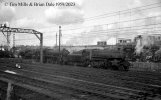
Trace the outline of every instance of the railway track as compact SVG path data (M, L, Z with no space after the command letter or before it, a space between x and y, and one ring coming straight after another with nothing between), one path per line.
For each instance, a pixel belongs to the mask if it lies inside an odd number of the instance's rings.
M78 88L80 91L82 87L83 89L84 90L87 89L92 90L87 92L97 91L96 90L100 92L95 94L106 94L105 98L109 92L110 96L111 96L113 95L110 94L114 94L113 96L116 96L117 93L117 96L122 96L129 93L129 96L125 97L128 98L145 98L154 96L154 94L150 93L150 91L154 92L153 90L157 89L158 91L158 87L160 90L160 86L158 85L152 85L146 84L142 82L133 82L136 80L131 81L130 79L133 78L132 76L128 77L128 75L125 76L127 77L120 77L122 72L113 72L117 74L113 77L119 80L119 81L116 82L124 83L129 82L125 85L127 86L129 84L135 87L138 85L138 88L140 88L144 87L143 90L151 90L147 92L149 93L140 90L136 92L133 91L133 92L122 90L117 89L118 86L115 87L115 89L112 85L100 84L100 83L98 84L94 82L90 82L86 80L75 80L75 78L68 78L60 76L56 76L53 74L55 74L54 72L56 72L56 74L63 73L63 75L70 74L70 76L75 76L80 77L80 76L88 79L92 76L93 77L95 77L95 75L90 75L93 73L89 73L88 70L79 71L74 69L70 69L70 67L67 71L64 67L62 68L58 67L54 67L50 65L51 66L36 65L32 65L28 66L27 64L23 64L28 67L24 67L24 69L22 69L17 73L21 73L21 74L25 73L25 75L30 75L34 73L34 75L33 76L37 77L36 78L40 76L41 75L43 79L49 79L44 81L48 81L54 79L52 78L56 79L51 82L61 82L56 84L60 84L64 86L69 86L70 88L73 86L77 86L72 88L76 88L74 89ZM109 74L108 72L107 74L105 73L107 75L100 76L98 76L102 78L108 75L112 77L111 73ZM155 83L159 82L161 82L156 79L156 81L154 77L154 79ZM105 86L107 86L113 87L111 88ZM130 78L129 79L128 81L126 78ZM78 87L81 87L80 90ZM53 73L49 73L52 71ZM121 80L118 78L122 78ZM84 83L82 83L80 82L86 82ZM85 84L87 85L85 86L84 84ZM140 76L139 78L141 79ZM95 87L97 86L98 88ZM133 90L135 89L130 89ZM105 91L108 90L110 91ZM147 95L149 96L144 96ZM137 76L133 76L135 77ZM140 95L141 93L141 97ZM59 71L61 72L58 72ZM125 82L122 82L123 81ZM65 84L62 84L63 83ZM100 88L101 87L103 88Z
M146 94L145 92L132 89L124 88L116 86L102 84L98 83L90 82L82 80L75 79L71 78L56 76L46 75L43 73L40 74L40 73L35 74L34 72L25 72L25 75L23 71L23 76L21 72L21 76L17 76L20 77L24 76L22 77L24 78L17 78L22 80L18 80L21 81L23 80L24 82L28 80L32 80L29 82L33 84L35 82L31 82L34 80L39 81L41 81L38 85L42 86L41 85L43 84L39 84L46 81L49 87L49 84L59 85L67 88L79 90L77 91L82 91L82 92L77 94L81 95L80 94L84 95L84 97L86 97L90 98L91 97L86 95L89 94L94 96L97 95L97 97L104 97L100 100L104 100L102 99L105 98L107 99L107 97L118 99L125 99L129 100L129 98L131 99L142 98L149 98L150 100L150 95L149 97L145 97L144 93L145 94ZM6 78L14 79L13 75ZM38 78L40 75L44 77L45 78ZM65 93L71 93L66 91ZM24 77L27 75L29 77ZM54 88L58 88L58 85L57 87ZM98 100L98 99L99 98L95 99ZM43 79L46 78L48 79ZM81 94L84 93L86 94ZM42 85L44 86L44 84ZM66 88L65 90L67 90ZM76 93L75 91L74 93ZM72 92L71 94L73 94Z
M122 80L120 80L115 83L120 82L122 83L127 85L125 86L128 86L130 89L132 86L135 87L137 89L141 89L145 91L145 90L149 92L148 93L154 94L150 92L158 92L161 88L161 86L149 84L142 83L138 82L128 81L124 80L126 81ZM40 70L40 72L36 71L20 70L23 71L25 72L23 73L30 73L31 72L37 74L42 74L43 77L44 76L46 75L46 77L52 77L50 78L54 77L59 78L64 78L62 80L64 81L66 79L71 80L69 81L75 80L79 82L79 83L83 82L88 83L97 84L103 86L101 85L106 86L107 85L108 86L112 86L110 85L100 83L92 82L91 82L83 80L72 78L67 77L67 78L63 76L54 75L46 73L43 73L43 75ZM118 85L116 84L115 84L116 86ZM112 82L114 83L113 80ZM105 88L104 86L103 88Z
M136 75L136 71L125 72L117 71L108 70L98 69L92 68L92 72L93 71L99 73L98 70L101 70L101 74L103 71L103 74L108 75L110 75L112 71L112 75L117 77L118 76L124 76L122 75L126 76L131 77L141 78L143 79L143 78L155 80L161 80L161 73L147 72L137 72L137 73ZM66 68L59 65L45 64L44 65L36 64L34 66L34 63L31 67L33 66L38 67L43 67L45 65L47 66L45 68L53 69L62 70L60 67L61 67L67 71L69 70L71 72L76 71L75 69L78 67L74 67L70 68L72 66L66 66ZM88 74L92 74L88 71L91 70L90 68L84 68L80 67L78 69L80 70L79 73L77 69L77 72L75 73L79 74L83 74L81 73L84 72ZM26 65L30 65L28 64L23 64ZM58 67L56 67L57 65Z
M105 76L117 78L124 80L131 81L135 81L133 82L139 81L141 83L160 85L161 81L160 82L161 78L161 74L153 73L151 74L150 72L143 74L140 72L120 72L110 71L106 72L106 71L102 73L99 73L101 71L95 70L92 69L92 71L98 73L96 74L100 74L99 75L100 78L104 78ZM73 68L75 67L70 68L69 66L65 66L68 68L63 67L64 68L60 68L63 66L58 65L54 65L48 64L49 65L45 65L45 69L54 70L52 71L56 70L55 72L57 71L58 74L58 71L69 74L69 73L73 76L88 77L86 78L90 77L90 76L92 73L91 74L88 68L84 69L86 70L81 70L81 68L77 69ZM39 64L37 65L29 65L30 66L29 69L31 70L35 67L42 68L40 69L44 68L44 64L43 66ZM23 66L25 66L27 65L28 66L27 64L23 64ZM91 75L96 77L98 76L93 74L94 75ZM61 67L56 67L56 66L60 66ZM26 68L28 67L24 67Z
M160 80L155 78L156 77L151 77L153 76L146 78L148 77L145 77L141 76L143 77L131 76L127 75L131 73L121 72L114 72L113 70L113 73L105 72L102 74L100 74L98 75L99 70L98 72L97 70L97 75L84 71L79 71L79 69L75 70L71 70L67 69L64 70L59 67L60 68L55 68L54 66L50 67L45 66L45 69L44 67L44 66L38 65L40 66L36 66L32 67L32 66L28 69L27 70L37 71L40 72L38 71L43 72L45 70L48 72L50 72L50 70L51 70L56 73L63 73L65 75L70 74L72 78L73 77L83 77L84 79L88 79L92 77L90 76L97 78L99 76L100 79L105 79L106 76L108 78L109 76L109 80L111 78L116 78L114 79L120 80L127 81L131 83L135 83L143 85L147 86L146 85L148 84L152 86L160 87L161 85L161 78Z
M121 75L124 77L120 77L120 74L118 78L118 75L112 74L113 75L108 74L108 78L110 76L112 78L118 79L119 80L128 81L128 83L132 83L133 86L133 83L137 83L139 85L148 87L149 85L152 86L160 87L161 81L157 80L152 78L152 79L147 78L149 79L147 79L143 77L144 78L131 77L130 75L130 78L127 74L126 76L124 75L125 76ZM44 66L39 66L41 65L37 66L32 67L34 66L33 65L30 65L29 71L30 70L41 72L45 72L43 71L50 72L51 70L55 73L60 73L60 72L64 74L65 75L70 74L71 77L83 77L85 79L89 79L90 77L91 72L90 74L82 72L83 73L78 72L78 70L70 71L72 70L62 70L59 66L59 70L57 71L55 71L55 68L51 68L50 66L50 68L47 66L46 65L44 69ZM107 76L107 74L108 73L103 73L106 74L106 75L103 75L102 78L100 74L99 76L100 79L105 79L103 78ZM92 75L91 76L97 77L98 76ZM148 82L148 86L147 84ZM36 68L37 67L39 68ZM108 82L109 84L109 81Z
M161 81L154 78L154 79L150 77L148 79L144 77L143 78L141 77L140 76L138 80L136 76L134 77L130 76L130 78L127 74L126 76L122 75L123 77L120 77L121 75L116 75L114 78L118 80L120 81L118 81L109 80L110 78L107 78L109 81L107 82L106 83L114 85L119 86L118 84L119 84L120 82L120 87L121 86L130 88L135 89L142 90L150 92L155 95L156 93L158 93L156 94L161 93L161 85L160 87ZM93 73L87 74L85 74L85 76L83 71L80 71L83 73L78 72L78 73L76 72L72 73L74 72L70 70L69 72L65 71L63 71L63 73L67 73L66 72L71 74L73 76L79 76L77 75L81 76L80 75L82 76L82 74L85 80L90 78L91 77L87 77L90 75L94 77L96 76L92 75L91 74ZM102 78L106 77L106 75L102 77L101 78L99 74L99 78L100 78L104 79ZM122 73L125 74L122 72L114 72L116 73L120 73L118 74ZM110 76L112 79L114 74L113 75L112 73L112 76ZM42 68L39 69L43 68L44 67L38 66ZM98 80L95 81L101 80L97 78ZM45 70L47 66L46 66L44 70ZM77 71L79 70L75 70L73 71ZM50 69L51 67L49 69L51 70L53 69ZM42 72L40 70L38 71ZM107 73L102 73L105 74ZM34 71L36 71L35 69ZM109 74L107 75L109 76ZM116 84L114 83L118 83Z
M16 82L17 83L30 85L31 86L40 88L41 91L36 91L42 93L42 91L45 91L45 94L57 100L98 100L98 97L91 94L93 93L88 93L88 92L75 89L74 89L67 87L57 84L53 83L43 80L41 80L33 78L27 77L20 75L13 75L6 73L1 72L1 77L6 78L4 79L9 79ZM104 99L105 97L101 97L99 94L99 98L103 100L106 100ZM110 97L106 97L107 100L107 98L109 99ZM88 98L85 97L88 96Z

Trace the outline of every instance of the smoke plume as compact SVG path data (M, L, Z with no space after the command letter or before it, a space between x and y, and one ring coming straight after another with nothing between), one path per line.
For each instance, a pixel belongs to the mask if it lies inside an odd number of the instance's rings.
M150 46L154 44L154 40L149 37L149 35L142 35L141 37L137 39L137 43L135 49L136 49L135 53L136 51L136 54L141 54L139 53L143 52L143 47L148 46Z

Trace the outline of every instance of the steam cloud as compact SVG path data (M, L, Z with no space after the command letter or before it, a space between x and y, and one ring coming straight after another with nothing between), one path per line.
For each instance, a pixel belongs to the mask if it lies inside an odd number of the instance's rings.
M151 38L147 35L143 35L142 38L137 40L137 43L135 48L136 50L136 54L141 54L139 53L143 52L143 47L145 46L149 46L154 44L154 40L150 39Z
M9 22L11 22L15 15L15 9L13 7L5 6L0 5L0 23Z

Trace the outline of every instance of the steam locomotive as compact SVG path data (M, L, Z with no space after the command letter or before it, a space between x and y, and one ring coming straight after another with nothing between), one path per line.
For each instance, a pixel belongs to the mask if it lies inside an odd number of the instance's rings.
M82 50L81 54L69 54L68 56L64 57L63 62L65 64L71 64L78 65L86 67L90 67L99 68L107 69L122 70L128 70L130 65L130 63L126 60L125 59L125 54L124 56L123 52L119 51L109 50L107 48L107 50L89 49L86 49Z
M87 49L81 50L77 52L72 53L70 54L68 50L64 49L60 52L51 50L51 51L46 50L44 53L44 60L43 58L44 63L50 63L66 65L71 65L87 67L101 68L106 69L121 70L125 70L125 71L129 70L130 63L126 60L126 56L122 50L112 50L106 49L102 50L98 49ZM1 52L0 54L2 54L6 56L1 58L0 63L6 62L10 62L8 63L9 67L11 64L14 68L15 67L19 68L19 63L16 63L10 56L12 55L9 53L3 53ZM33 55L33 58L39 58L37 57ZM2 59L4 58L9 58L8 60Z
M61 51L60 55L58 52L56 52L51 55L47 55L43 58L46 60L43 61L46 61L54 63L58 63L64 65L71 65L87 67L101 68L105 69L122 70L128 71L129 69L130 64L126 59L125 55L122 51L114 50L110 50L106 49L102 50L96 49L85 49L83 50L69 54L69 52L65 51L67 50Z

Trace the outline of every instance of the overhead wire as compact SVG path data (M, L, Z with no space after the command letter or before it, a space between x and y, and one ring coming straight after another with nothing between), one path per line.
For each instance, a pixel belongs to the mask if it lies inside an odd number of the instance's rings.
M140 25L134 26L133 25L133 29L134 27L136 28L131 30L130 28L132 27L130 27L118 28L106 30L102 30L87 32L90 33L95 33L93 34L89 34L92 35L109 35L107 33L112 32L118 32L131 31L136 30L134 31L143 30L147 29L145 30L150 29L151 29L153 28L148 28L143 26L150 26L157 25L161 25L161 23L158 23L156 24ZM26 40L37 39L35 38L31 38L27 39L17 39L20 40ZM45 38L44 36L44 39L48 39L53 37L51 37ZM99 33L97 32L104 33L106 34L98 34ZM159 27L153 27L156 28L161 28L161 26ZM69 35L65 35L67 36ZM68 37L64 37L66 38ZM127 28L127 29L126 30L126 28ZM128 28L129 28L129 29L128 30ZM85 36L85 35L84 34L84 36ZM16 39L16 41L17 41L17 40Z
M119 13L121 14L121 13L123 14L122 12L125 12L125 11L132 11L133 10L139 9L141 11L141 10L152 9L152 8L158 8L158 7L161 7L161 5L155 7L151 7L151 8L145 8L151 6L157 5L160 4L161 2L157 2L157 3L149 4L150 5L140 6L140 7L135 7L136 8L126 9L126 10L117 11L117 12L105 13L105 14L102 14L97 16L93 16L93 17L87 17L87 18L84 18L85 21L87 21L89 19L97 17L97 19L100 19L98 17L105 16L106 15L106 17L105 18L109 17L107 15L116 14L116 15L112 15L112 16L117 16ZM54 27L53 25L52 26L48 26L46 28ZM30 28L30 27L22 27L22 28ZM45 27L38 27L41 28L41 29ZM139 9L139 8L144 8L144 9ZM79 22L80 20L76 21ZM92 19L93 21L94 19ZM57 27L56 25L55 27ZM129 13L129 12L126 12ZM110 16L109 16L110 17ZM32 28L33 28L33 27Z
M104 14L97 16L85 18L86 21L90 19L94 18L98 19L104 17L106 18L110 16L106 16L108 15L117 13L115 14L117 15L112 15L115 16L119 15L118 14L118 12L121 14L130 13L128 12L124 12L127 11L131 11L137 9L141 10L145 10L155 8L161 7L161 5L159 6L153 7L148 6L151 6L158 5L158 3L154 3L154 4L147 5L139 7L133 8L127 10L123 10L121 11L111 13ZM96 31L91 31L88 33L93 33L91 32L96 33L91 35L102 35L100 34L98 34L98 32L102 33L113 32L119 32L120 31L121 32L126 30L120 30L124 28L124 29L127 28L141 27L139 26L132 26L128 27L125 27L117 29L118 28L114 29L109 29L105 31L104 30ZM147 18L142 18L138 19L140 18L132 20L120 21L119 24L125 23L126 22L130 22L140 20L151 18L153 17L145 17ZM83 28L73 28L75 29L71 29L61 30L64 31L69 31L74 30L81 29ZM112 24L116 24L117 22L113 23L111 23L99 25L96 26L100 26ZM84 28L95 27L93 26L86 26L88 27L84 27ZM19 40L19 39L15 41L21 41L25 40L25 39ZM161 17L161 16L152 16L155 17ZM51 32L58 32L56 31L48 31ZM140 8L144 8L145 9L138 9ZM31 39L26 39L27 40L33 40ZM113 30L118 30L116 31L111 31ZM152 25L156 25L158 24L154 24ZM148 26L150 25L146 25L144 26ZM142 29L144 28L141 29L139 30L144 30ZM140 29L137 29L134 30L138 30ZM104 34L106 35L108 35L108 34ZM159 4L161 3L160 1ZM43 38L46 39L48 38ZM145 7L149 7L148 8ZM160 22L159 24L161 24ZM46 31L45 33L47 33ZM103 33L102 36L103 35L104 35Z

